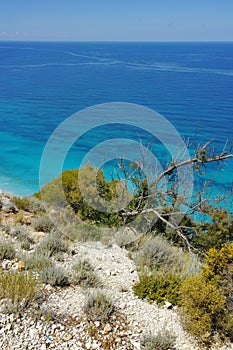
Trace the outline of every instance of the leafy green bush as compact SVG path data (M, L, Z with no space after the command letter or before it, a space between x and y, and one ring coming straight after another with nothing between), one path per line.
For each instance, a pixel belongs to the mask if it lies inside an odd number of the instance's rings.
M216 276L217 275L221 275L227 267L233 264L233 243L228 243L224 244L221 249L212 248L207 252L205 260L205 265L203 270L203 274L206 278L210 279Z
M44 210L43 204L37 199L34 197L17 197L15 196L11 198L13 202L19 210L27 211L30 212L34 213L43 212Z
M224 317L226 310L225 297L218 287L215 279L208 281L200 274L193 276L184 282L180 290L181 298L181 304L184 312L183 319L184 324L190 332L201 340L205 342L209 341L214 332L218 330L218 321Z
M105 201L109 201L109 206L111 199L118 199L117 188L117 184L120 182L115 180L110 181L106 181L102 170L98 170L88 164L78 170L65 170L59 177L54 179L43 187L40 192L35 194L36 197L43 200L51 206L59 208L65 208L68 204L72 208L79 218L88 222L93 223L110 225L119 224L121 219L118 213L106 213L102 211L97 208L104 208ZM83 198L80 189L80 184L88 192L88 205Z
M29 197L13 197L12 200L15 204L19 210L30 211L31 201Z
M115 308L111 301L106 295L101 292L97 291L94 291L89 295L86 303L84 307L84 312L93 320L98 320L104 322L108 321L113 312L114 312Z
M8 272L0 272L0 298L5 300L6 304L11 303L17 310L20 308L22 309L28 306L33 300L35 296L36 292L38 288L38 284L35 278L31 273L25 272L19 272L12 271Z
M155 302L162 303L168 301L175 305L179 304L179 289L182 281L180 277L169 273L165 274L160 273L156 273L149 276L146 275L140 276L140 280L133 287L134 292L138 297L142 299L146 299L150 302L157 301Z
M161 332L160 332L156 335L155 336L150 333L146 334L143 335L141 339L141 350L170 350L175 349L175 343L176 337L170 332L172 331L165 330Z
M5 241L7 242L0 242L0 260L8 259L10 260L14 259L16 254L15 250L12 246L12 244L13 243Z
M204 267L202 273L191 277L182 284L180 292L181 298L181 304L183 308L183 322L190 332L203 341L207 342L212 340L213 336L216 332L222 336L228 337L233 341L233 265L233 243L225 243L221 249L211 248L207 253Z
M85 260L80 260L72 266L74 272L73 275L72 282L81 286L82 287L96 287L100 285L100 280L98 276L95 272L93 267L90 263L89 261L84 259Z
M69 285L69 281L67 276L64 270L63 269L52 266L49 266L42 269L39 276L42 283L49 284L53 286L58 286L63 287Z
M228 242L233 242L233 225L232 216L224 209L216 209L212 208L212 213L211 211L210 217L211 221L207 222L197 223L197 228L198 234L192 238L192 244L200 250L205 252L211 248L215 248L220 249L222 245Z

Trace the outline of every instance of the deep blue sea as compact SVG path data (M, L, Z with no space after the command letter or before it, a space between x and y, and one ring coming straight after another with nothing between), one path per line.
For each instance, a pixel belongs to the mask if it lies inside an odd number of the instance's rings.
M39 164L44 147L49 137L58 125L71 115L85 108L98 104L112 102L126 102L138 104L154 109L172 123L182 137L196 143L214 139L213 143L219 151L227 141L233 141L233 43L93 43L9 42L0 42L0 188L18 195L30 195L39 189ZM112 137L130 138L132 133L131 127L116 130L112 127L96 131L95 137L86 137L80 148L76 147L66 160L64 168L77 168L83 155L96 144ZM213 191L228 190L232 180L233 162L228 160L218 172L211 166L207 176L213 179Z

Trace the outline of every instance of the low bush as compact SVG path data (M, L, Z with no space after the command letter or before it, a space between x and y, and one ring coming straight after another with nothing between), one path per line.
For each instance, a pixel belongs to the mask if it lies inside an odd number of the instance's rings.
M12 305L16 310L22 309L28 306L33 300L35 298L36 292L38 288L38 284L34 276L30 273L25 271L21 272L9 271L11 272L0 272L0 299L4 299L6 306Z
M169 330L165 330L161 332L160 332L156 335L152 335L151 333L145 334L141 337L141 342L140 340L141 346L141 350L170 350L175 349L175 345L176 337Z
M40 231L44 232L48 232L49 233L54 228L54 224L53 223L48 216L44 215L40 215L34 219L33 226L35 230L36 231L40 232Z
M138 297L142 299L146 299L150 302L156 301L158 303L163 303L167 301L171 302L173 305L177 305L179 302L179 290L181 283L182 279L178 276L171 274L154 273L149 276L148 275L144 276L140 276L140 280L133 287L134 292Z
M137 238L135 233L132 231L128 230L121 230L119 229L116 233L114 237L114 240L117 245L121 247L122 247L126 246L132 242L134 242L136 239Z
M14 230L11 231L11 235L19 240L21 244L21 248L27 250L29 250L31 245L33 242L33 240L29 237L27 229L23 226L19 225L15 227Z
M30 211L31 201L29 197L13 197L12 200L15 204L16 206L19 210Z
M43 212L44 210L44 208L42 202L37 199L33 197L18 197L14 196L12 199L18 209L21 210L30 212L34 213Z
M106 295L99 291L94 291L89 295L86 303L84 307L84 310L87 315L93 320L98 320L102 322L104 322L108 321L110 317L113 313L115 309L115 308L112 302Z
M100 280L98 276L95 272L93 267L90 263L89 261L84 259L85 260L80 260L76 263L73 266L73 274L72 283L80 285L82 287L98 287L100 284Z
M77 226L76 236L76 240L83 242L90 241L99 241L101 237L101 228L97 227L99 226L83 223Z
M49 255L41 254L37 252L34 252L34 253L28 256L23 258L22 260L25 261L26 268L29 270L34 270L38 272L42 270L43 268L48 267L52 265L51 259L50 259Z
M166 271L173 274L178 274L184 277L184 278L189 276L200 271L200 266L197 259L196 260L192 257L188 253L183 251L182 248L175 247L166 239L158 235L155 237L147 237L142 241L134 259L136 264L141 271L145 272L157 270L161 269L166 272Z
M39 277L42 283L49 284L52 286L58 286L63 287L69 285L69 281L65 271L63 269L55 267L56 266L49 266L42 269Z
M3 242L0 242L0 260L8 259L10 260L14 259L16 254L15 250L12 246L12 243L7 241Z
M58 233L54 232L50 234L40 242L36 249L36 253L42 256L43 255L50 257L59 253L67 252L68 251L68 247L66 243L64 241L59 235Z

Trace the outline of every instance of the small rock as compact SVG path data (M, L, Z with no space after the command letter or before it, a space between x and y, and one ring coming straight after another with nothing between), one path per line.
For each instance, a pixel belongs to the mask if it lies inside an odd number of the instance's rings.
M11 330L12 326L12 324L7 324L6 328L9 332Z
M167 301L165 301L165 305L164 305L166 309L172 309L172 307L173 307L171 303Z
M66 334L63 338L63 340L67 342L71 340L73 337L69 332L68 334Z
M107 323L104 328L104 334L109 334L107 333L111 332L112 328L110 324L108 323Z
M91 342L89 341L88 343L87 341L85 345L87 350L89 350L91 347Z
M7 262L6 260L2 262L2 269L5 270L9 269L10 264L8 260Z
M24 261L19 261L17 266L17 270L20 271L25 270L25 266L26 268L25 263Z

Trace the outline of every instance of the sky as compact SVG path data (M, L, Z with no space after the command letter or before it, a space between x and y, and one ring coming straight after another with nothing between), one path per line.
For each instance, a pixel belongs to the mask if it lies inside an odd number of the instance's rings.
M46 41L233 41L233 0L115 0L0 0L0 40L20 40L29 41L33 40Z

